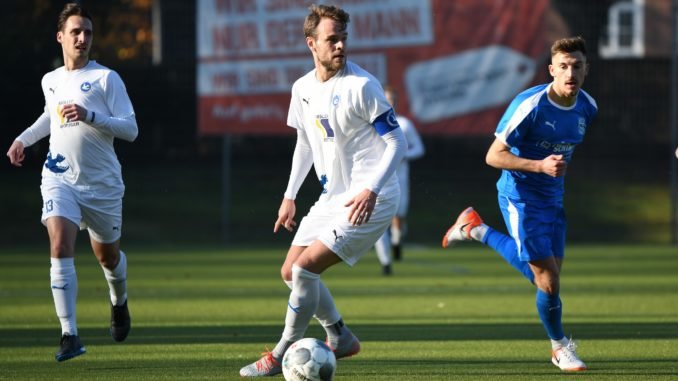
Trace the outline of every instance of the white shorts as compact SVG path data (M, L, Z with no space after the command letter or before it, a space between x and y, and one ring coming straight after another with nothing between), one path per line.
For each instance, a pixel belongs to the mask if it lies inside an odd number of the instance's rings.
M43 177L41 188L43 202L41 222L45 225L48 218L58 216L70 220L82 230L87 229L91 238L100 243L111 243L116 241L121 237L122 221L122 197L125 190L106 188L94 190L87 188L80 188L65 183L57 179Z
M298 246L310 246L315 240L319 240L347 264L352 267L367 251L371 249L390 224L398 205L399 194L395 193L387 198L378 197L373 213L368 223L357 226L352 225L348 220L349 207L344 207L343 203L339 203L335 200L331 204L323 199L318 200L312 207L307 215L302 219L297 232L291 245Z

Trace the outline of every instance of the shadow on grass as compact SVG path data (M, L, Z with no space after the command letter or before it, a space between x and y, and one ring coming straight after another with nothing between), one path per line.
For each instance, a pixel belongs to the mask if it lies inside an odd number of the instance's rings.
M516 340L538 340L544 338L543 328L538 324L424 324L372 325L358 324L349 326L363 341L376 341L380 342L397 341ZM195 327L173 326L133 328L127 343L132 344L168 344L261 343L273 343L279 338L283 328L281 320L280 326L265 325L261 326L207 326ZM624 339L678 339L678 323L581 323L565 325L566 331L574 333L576 338L587 340ZM0 329L0 347L23 347L51 345L58 341L58 326L53 329L42 328L38 329L26 328ZM95 344L99 345L114 344L105 329L91 328L80 328L79 334L87 344ZM323 337L324 333L318 325L314 323L309 328L307 336Z

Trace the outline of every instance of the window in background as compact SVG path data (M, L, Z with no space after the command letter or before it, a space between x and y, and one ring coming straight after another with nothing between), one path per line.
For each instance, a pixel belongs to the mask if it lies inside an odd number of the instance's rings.
M645 0L628 0L614 3L608 10L608 23L599 47L600 56L604 58L639 58L644 56L645 48L644 44L645 22L644 18L645 14L644 10Z

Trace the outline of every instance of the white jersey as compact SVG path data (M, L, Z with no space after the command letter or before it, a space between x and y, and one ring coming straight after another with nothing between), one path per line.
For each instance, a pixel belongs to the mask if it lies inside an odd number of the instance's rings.
M330 79L324 82L317 81L315 69L294 82L287 125L304 131L311 147L315 172L323 188L321 198L332 199L347 199L370 186L384 152L386 144L376 131L372 123L377 117L392 109L384 95L380 84L373 76L352 62L347 61L345 67ZM379 192L380 197L398 193L398 185L395 176L391 176Z
M123 82L117 73L91 60L86 66L80 69L69 71L62 67L46 74L41 81L46 103L45 110L50 122L50 136L49 153L42 172L43 177L56 177L72 185L96 188L109 187L124 189L121 173L121 168L114 150L114 135L94 125L112 117L119 118L134 118L134 111ZM70 122L61 116L61 106L74 103L89 110L87 122L81 121ZM136 121L130 136L136 137Z
M417 159L423 156L425 151L423 143L413 123L406 117L398 115L396 118L400 127L403 131L407 145L407 149L405 154L397 169L397 175L401 193L397 216L405 217L409 207L409 161Z
M397 169L397 173L401 183L401 191L403 191L403 182L407 184L409 173L409 166L408 162L422 157L425 151L422 141L412 122L406 117L398 115L396 118L400 127L404 133L407 144L407 149L405 155Z

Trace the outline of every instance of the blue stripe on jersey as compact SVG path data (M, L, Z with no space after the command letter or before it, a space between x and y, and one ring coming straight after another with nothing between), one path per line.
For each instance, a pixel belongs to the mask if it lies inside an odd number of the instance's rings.
M377 117L372 124L376 130L379 135L382 136L400 127L396 119L396 116L392 108L386 112Z

